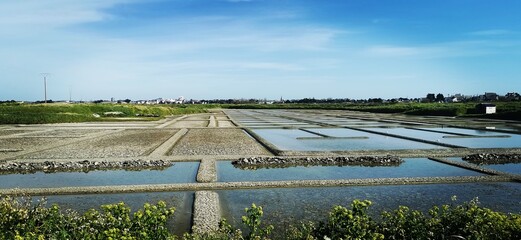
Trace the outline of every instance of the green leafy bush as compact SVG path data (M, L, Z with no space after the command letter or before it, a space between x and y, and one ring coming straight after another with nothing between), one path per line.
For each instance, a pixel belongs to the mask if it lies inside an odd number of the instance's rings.
M403 206L388 212L383 212L381 220L377 221L368 216L368 210L371 205L370 201L353 200L350 209L340 206L333 207L325 221L301 223L290 227L281 238L310 240L315 239L469 239L521 239L521 214L507 214L480 207L477 199L461 204L450 204L432 207L426 214ZM167 221L174 213L174 208L167 208L165 203L160 201L155 205L145 204L143 208L131 214L130 208L123 203L103 205L100 210L91 209L82 215L70 210L62 211L57 204L47 208L44 200L34 203L28 198L16 199L4 196L0 198L0 239L34 240L47 239L177 239L168 230L166 226ZM203 234L184 234L183 239L190 240L220 240L231 239L235 240L270 239L274 226L261 224L263 213L262 207L252 204L251 208L245 208L246 215L241 218L246 228L245 232L234 228L223 219L217 231Z
M327 238L332 239L369 239L373 240L380 239L384 239L383 235L379 233L376 222L372 220L367 213L367 209L372 204L369 200L362 201L358 200L354 200L351 205L351 210L341 206L333 207L326 222L321 222L313 235L319 239L323 239Z
M103 205L100 211L92 209L81 215L71 210L63 211L57 205L53 205L49 208L45 207L45 200L33 205L31 199L27 198L19 200L8 197L2 197L0 201L0 239L105 239L172 239L176 238L168 231L166 225L167 221L174 213L175 208L167 208L165 203L161 201L155 205L145 204L143 208L131 215L129 207L123 203Z

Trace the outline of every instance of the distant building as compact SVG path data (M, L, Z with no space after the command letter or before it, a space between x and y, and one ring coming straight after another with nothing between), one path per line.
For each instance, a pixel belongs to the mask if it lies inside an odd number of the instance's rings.
M453 103L461 101L456 97L454 96L450 96L445 98L445 102L449 103Z
M484 114L495 114L496 112L496 105L489 103L481 103L476 106L476 107L479 113Z
M453 94L455 95L451 95L445 98L445 102L453 103L457 102L461 102L465 100L467 98L461 94Z

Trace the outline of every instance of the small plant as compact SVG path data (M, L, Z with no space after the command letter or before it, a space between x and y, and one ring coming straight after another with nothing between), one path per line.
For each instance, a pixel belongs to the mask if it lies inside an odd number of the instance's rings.
M251 208L245 208L246 216L242 216L242 222L248 227L249 233L246 239L268 239L268 237L271 233L274 228L271 224L264 228L261 228L261 219L263 215L263 211L261 206L257 206L254 204L252 204Z
M353 200L350 209L336 205L330 212L326 221L316 223L310 222L295 226L290 226L284 238L293 240L332 239L474 239L521 239L521 214L507 214L480 207L478 200L474 200L460 204L455 203L432 207L427 214L402 206L393 211L383 212L381 221L375 221L366 213L371 205L370 201ZM0 239L34 240L49 239L176 239L166 228L167 221L174 213L174 208L167 208L165 203L161 201L155 205L146 203L143 208L132 214L130 208L123 203L103 205L100 210L91 209L82 215L70 210L63 211L57 204L47 208L45 198L35 203L29 198L24 197L20 199L5 196L0 198ZM201 234L185 234L182 239L191 240L234 240L269 239L274 229L272 225L262 227L262 218L264 213L262 207L253 205L245 210L247 214L241 218L246 228L246 235L239 229L235 229L223 219L217 231Z

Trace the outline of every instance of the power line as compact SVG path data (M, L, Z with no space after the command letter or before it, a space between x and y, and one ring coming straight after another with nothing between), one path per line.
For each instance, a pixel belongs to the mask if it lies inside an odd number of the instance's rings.
M44 102L47 103L47 77L51 75L50 73L41 73L39 74L43 76L44 84Z

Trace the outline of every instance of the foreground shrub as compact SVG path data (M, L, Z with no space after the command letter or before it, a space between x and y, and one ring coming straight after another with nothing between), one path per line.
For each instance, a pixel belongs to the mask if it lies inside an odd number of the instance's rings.
M318 238L343 239L383 239L383 235L377 232L378 228L376 222L371 219L367 213L367 209L372 203L367 200L364 201L354 200L351 205L351 210L341 206L336 206L332 209L326 222L321 222L313 235Z
M103 205L100 211L92 209L81 215L73 211L61 211L58 205L53 205L49 208L45 207L45 201L40 201L36 204L32 204L31 198L26 198L19 200L8 197L2 197L0 201L0 239L173 239L166 226L167 219L173 215L175 208L167 208L165 203L161 201L156 205L145 204L143 208L131 215L129 207L123 203Z
M427 214L402 206L395 210L382 213L381 221L376 221L368 215L368 210L371 205L370 201L353 200L350 209L340 206L333 207L326 220L318 222L309 222L291 226L278 238L311 240L316 239L469 239L521 239L521 214L507 214L480 207L478 201L474 200L460 204L451 204L432 207ZM82 215L70 210L62 211L58 205L45 206L45 201L32 202L30 198L15 199L8 197L0 197L0 239L151 239L175 239L176 237L169 232L166 226L167 221L174 214L174 208L167 208L165 203L161 201L155 205L145 204L143 208L132 214L130 208L123 203L103 205L99 211L92 209ZM246 231L234 228L223 219L217 231L203 234L185 234L182 239L191 240L215 239L220 240L231 239L236 240L271 239L274 228L272 225L262 225L263 207L253 205L245 209L246 215L241 218Z

